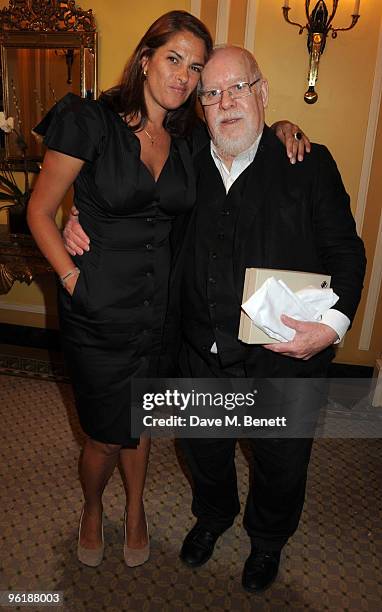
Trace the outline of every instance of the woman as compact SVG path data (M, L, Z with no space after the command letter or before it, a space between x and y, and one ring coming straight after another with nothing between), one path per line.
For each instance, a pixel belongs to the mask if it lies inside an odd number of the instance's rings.
M126 496L124 559L130 568L143 563L149 558L149 536L142 498L150 443L148 438L133 439L129 430L129 388L131 377L154 377L158 366L162 332L166 311L168 278L170 266L169 234L172 220L192 207L194 191L189 151L185 140L195 123L195 87L212 47L211 38L203 23L184 11L173 11L159 18L142 38L126 67L120 84L102 95L99 101L86 101L70 95L62 99L35 130L44 136L48 150L29 205L28 220L37 243L61 279L59 304L65 354L70 370L80 422L87 436L80 463L80 476L85 500L80 520L77 557L86 565L97 566L103 559L102 494L119 458L122 466ZM82 226L91 240L92 248L73 263L65 249L54 219L63 196L73 183Z

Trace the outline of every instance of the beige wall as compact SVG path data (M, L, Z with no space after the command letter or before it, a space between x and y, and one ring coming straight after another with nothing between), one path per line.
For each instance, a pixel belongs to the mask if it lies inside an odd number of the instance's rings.
M377 253L376 249L379 225L381 217L382 205L382 108L380 105L378 122L372 166L362 235L364 240L368 258L368 263L363 296L359 310L359 315L355 323L351 339L350 346L356 348L356 342L361 333L363 323L368 319L363 316L367 302L368 292L372 275L373 265L381 261L382 252ZM371 342L369 351L357 351L356 356L357 362L366 363L373 361L375 357L382 355L382 290L380 287L378 302L373 324Z
M382 3L378 0L362 0L361 5L361 18L354 31L339 33L337 40L329 39L321 61L318 84L319 102L309 107L303 102L308 66L308 55L306 49L306 34L298 36L298 29L285 23L281 10L282 1L258 0L254 3L256 22L254 47L257 57L271 85L271 94L267 117L268 123L287 117L299 123L312 139L326 144L334 155L351 198L354 213L356 208L377 56L378 39L382 16ZM80 4L84 9L93 8L99 31L99 88L106 88L116 81L127 58L145 28L159 15L174 8L190 9L191 1L175 1L153 0L140 3L121 0L110 3L103 0L81 0ZM374 259L378 228L381 213L382 191L380 171L382 160L382 116L379 121L362 235L366 244L369 263L364 296L353 329L347 336L343 348L339 349L338 361L373 365L376 354L382 351L382 313L381 298L378 303L370 349L362 352L358 347L372 266ZM228 26L228 41L243 45L245 38L245 18L251 0L232 0ZM18 285L6 296L0 296L0 305L7 303L42 305L44 301L40 290L34 286L26 288ZM201 0L201 17L215 35L218 9L223 3L216 0ZM12 316L27 325L45 325L45 317L0 309L0 321ZM336 21L337 26L347 25L355 0L341 0ZM305 23L302 0L290 0L291 18ZM0 7L8 3L0 0Z

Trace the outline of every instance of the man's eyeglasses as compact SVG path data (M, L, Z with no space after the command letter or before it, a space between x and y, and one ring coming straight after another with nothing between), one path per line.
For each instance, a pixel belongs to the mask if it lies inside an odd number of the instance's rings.
M227 91L229 96L233 100L248 96L252 94L251 88L258 82L261 80L261 76L251 83L245 82L240 82L233 85L226 89L222 90L218 89L214 89L207 91L201 90L198 95L200 102L203 106L213 105L221 102L223 93Z

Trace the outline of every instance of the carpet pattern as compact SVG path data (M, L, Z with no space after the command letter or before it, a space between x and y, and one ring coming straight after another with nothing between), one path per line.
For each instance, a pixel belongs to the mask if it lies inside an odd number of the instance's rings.
M81 507L81 492L76 473L81 439L69 384L0 374L0 459L1 497L0 529L1 533L0 590L45 591L64 591L64 605L58 608L28 606L25 610L106 611L160 611L164 612L203 611L261 611L284 612L288 610L376 612L381 609L382 595L381 563L382 559L382 539L381 440L317 440L314 446L310 468L306 503L299 530L284 549L279 577L271 589L260 595L250 595L243 591L240 584L242 565L249 551L249 541L241 526L242 515L237 518L234 526L219 539L212 559L199 570L190 570L179 563L178 552L184 535L194 522L189 509L191 497L189 484L179 466L174 442L168 438L153 440L145 498L151 536L152 555L148 563L136 569L128 569L123 562L123 490L118 471L114 473L104 495L106 549L103 564L95 569L84 567L76 559L77 526ZM237 461L240 496L244 503L249 470L242 449L237 449ZM21 611L25 607L0 608Z

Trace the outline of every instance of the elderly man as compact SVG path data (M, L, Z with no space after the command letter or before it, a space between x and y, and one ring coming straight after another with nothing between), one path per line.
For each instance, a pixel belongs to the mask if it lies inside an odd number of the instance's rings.
M181 374L185 377L323 377L334 352L332 346L343 337L354 316L361 294L365 263L363 244L357 236L346 193L334 161L325 147L315 144L302 164L290 165L281 144L264 122L264 112L268 98L268 85L252 55L240 47L225 47L216 49L203 71L199 96L212 140L196 156L197 204L188 229L188 236L183 254L181 300L184 341L180 356ZM251 439L250 444L253 455L253 482L248 495L244 518L244 525L253 547L244 567L242 582L247 591L260 591L268 587L277 575L281 549L296 529L302 512L312 439ZM320 323L300 322L283 315L283 322L296 331L293 341L263 346L247 346L238 340L241 297L246 267L278 268L331 274L333 290L340 296L336 306L325 313ZM240 509L234 463L235 439L207 440L187 439L183 445L194 483L192 510L198 521L184 540L180 557L190 567L200 566L209 559L219 536L231 526Z
M357 236L348 198L334 161L325 147L315 144L302 164L290 164L283 145L264 123L264 112L268 98L268 85L252 55L239 47L216 48L204 69L199 93L211 139L196 155L197 202L184 239L184 226L179 227L180 247L171 287L174 313L182 312L183 342L179 357L180 372L183 377L214 378L323 377L333 354L332 346L344 336L354 316L361 294L365 263L363 244ZM242 579L243 587L251 592L265 590L277 576L281 550L296 529L302 512L312 440L307 438L287 439L250 439L253 458L253 480L246 503L244 525L251 541L251 552L245 563ZM300 322L284 316L282 320L296 332L291 342L260 346L248 346L238 340L241 298L246 267L278 268L331 274L333 290L340 296L335 308L326 311L320 323ZM184 439L182 443L194 482L192 510L198 521L185 538L180 555L186 566L197 567L207 562L220 535L231 526L240 509L234 461L236 439ZM66 231L69 253L87 245L77 223L72 223L73 231ZM179 337L176 317L169 316L168 339Z

